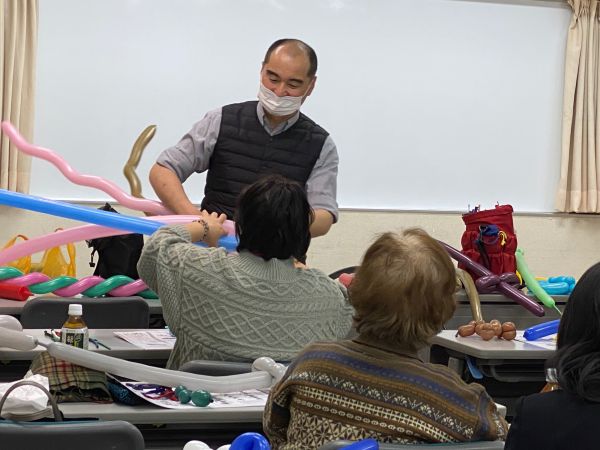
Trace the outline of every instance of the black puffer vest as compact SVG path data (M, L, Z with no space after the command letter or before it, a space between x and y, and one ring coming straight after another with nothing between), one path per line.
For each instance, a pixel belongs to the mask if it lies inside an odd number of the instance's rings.
M301 113L296 123L285 131L274 136L269 135L259 121L257 114L257 100L243 103L229 105L222 107L222 117L219 134L210 162L206 182L203 201L201 207L211 212L225 213L229 218L233 219L238 196L243 188L267 174L279 174L305 185L319 156L328 134L325 130Z

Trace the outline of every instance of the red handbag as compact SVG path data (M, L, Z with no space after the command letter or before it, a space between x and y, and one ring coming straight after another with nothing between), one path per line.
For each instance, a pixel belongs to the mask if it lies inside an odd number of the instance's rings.
M466 228L461 238L462 253L474 261L489 269L493 273L499 275L506 272L516 272L516 265L515 252L517 248L517 240L514 230L512 215L513 209L511 205L496 205L494 209L475 211L462 215ZM459 263L459 268L468 271L475 281L478 276Z

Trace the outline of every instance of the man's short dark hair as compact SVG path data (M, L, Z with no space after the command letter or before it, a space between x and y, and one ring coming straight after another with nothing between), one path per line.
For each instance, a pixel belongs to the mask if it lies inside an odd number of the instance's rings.
M313 212L308 202L304 188L297 183L278 175L269 175L260 179L246 188L239 196L236 214L236 233L239 238L238 251L247 250L267 260L272 258L283 259L288 259L292 257L299 259L305 255L310 243L310 228L313 218Z
M312 78L314 77L317 71L318 62L316 54L313 48L301 40L288 38L284 38L276 41L269 47L267 51L264 59L264 63L268 62L272 52L281 46L290 43L294 43L298 45L305 53L309 61L309 66L307 75Z

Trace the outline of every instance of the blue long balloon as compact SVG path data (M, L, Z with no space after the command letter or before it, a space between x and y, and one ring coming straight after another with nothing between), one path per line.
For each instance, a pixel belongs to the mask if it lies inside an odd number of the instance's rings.
M559 319L539 324L530 327L524 331L524 335L525 339L530 341L535 340L557 333L560 323L560 319Z
M152 234L165 224L160 222L152 221L142 218L129 216L101 210L84 207L67 203L0 189L0 204L56 216L80 221L136 233L148 235ZM219 241L219 245L229 251L234 251L237 246L237 241L235 237L231 236L224 236Z

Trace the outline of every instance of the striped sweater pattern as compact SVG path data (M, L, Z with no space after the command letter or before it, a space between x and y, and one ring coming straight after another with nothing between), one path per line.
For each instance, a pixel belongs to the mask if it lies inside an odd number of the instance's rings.
M475 384L467 384L447 367L421 362L416 356L379 349L356 341L341 341L333 343L314 343L307 347L294 361L283 378L271 391L263 419L264 429L274 449L293 450L315 449L329 441L339 439L355 440L373 438L381 442L405 444L442 443L504 439L508 428L504 419L498 414L495 405L482 386Z

